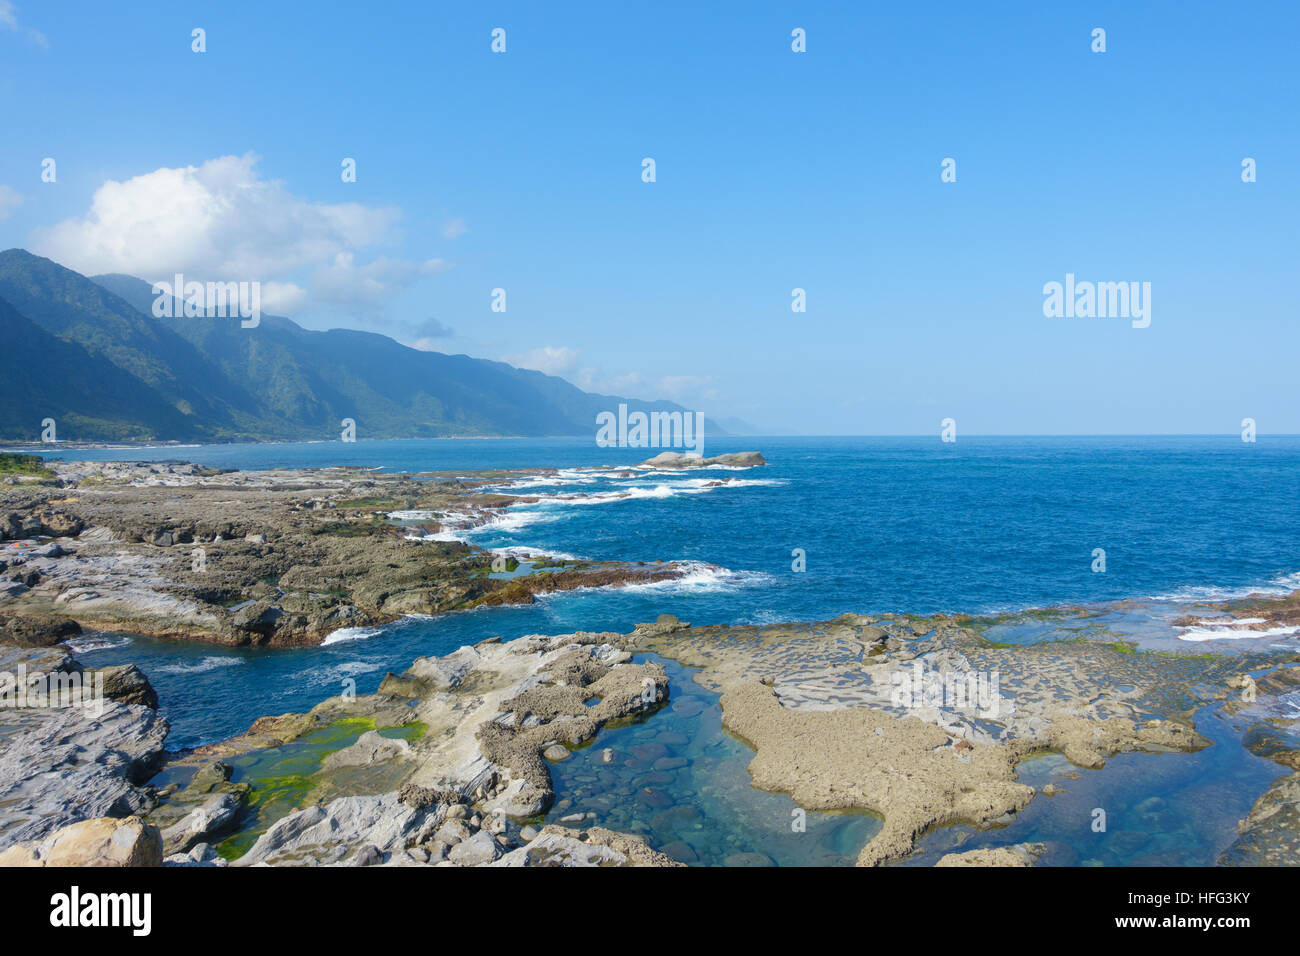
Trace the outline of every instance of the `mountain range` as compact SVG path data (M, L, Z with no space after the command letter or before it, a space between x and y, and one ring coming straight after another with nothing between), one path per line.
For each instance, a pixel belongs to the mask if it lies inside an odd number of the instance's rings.
M59 440L106 441L210 441L327 439L338 437L343 419L354 419L358 438L416 438L458 436L594 436L596 414L626 403L631 411L686 411L680 404L587 393L561 378L484 359L413 349L381 334L347 329L307 330L285 317L263 314L257 327L244 328L236 318L155 318L152 284L134 277L117 274L88 277L19 248L0 252L0 341L4 344L3 380L0 386L0 440L39 439L44 418L55 419ZM728 431L710 420L705 429L714 436Z

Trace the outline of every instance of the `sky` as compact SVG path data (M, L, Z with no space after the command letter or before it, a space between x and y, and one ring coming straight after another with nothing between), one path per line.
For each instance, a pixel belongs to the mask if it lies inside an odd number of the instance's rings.
M1263 433L1300 433L1298 292L1300 211L1300 4L1175 2L942 4L698 3L209 3L0 0L0 248L24 247L84 273L261 281L264 308L312 327L378 330L415 347L495 359L560 375L588 390L675 402L775 434L933 434L951 417L961 434L1236 434L1249 416ZM1046 316L1044 286L1089 281L1150 283L1149 326L1121 317ZM792 311L792 289L804 289L806 312ZM493 289L505 289L506 310L492 311ZM492 51L495 29L505 30L505 52ZM55 160L55 182L42 181L45 159ZM1255 182L1243 182L1244 159L1254 159ZM206 52L194 52L193 30L203 29ZM654 182L643 181L643 159L654 159Z

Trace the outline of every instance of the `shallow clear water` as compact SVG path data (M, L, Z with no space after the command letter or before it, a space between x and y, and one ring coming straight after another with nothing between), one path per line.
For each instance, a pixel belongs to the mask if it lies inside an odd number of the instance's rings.
M943 853L1029 842L1047 842L1050 850L1040 861L1047 865L1160 866L1211 866L1237 836L1237 822L1247 815L1256 799L1285 769L1248 751L1225 720L1205 707L1197 716L1197 730L1213 741L1213 746L1194 754L1119 754L1109 759L1101 770L1080 770L1055 753L1020 763L1017 778L1039 789L1050 782L1062 791L1053 796L1039 795L1007 825L979 830L966 825L937 829L923 837L907 865L931 865ZM1100 819L1105 829L1094 828Z
M767 793L750 787L747 768L754 751L722 730L718 696L692 682L689 671L672 661L640 656L635 660L653 659L665 665L672 689L669 703L646 720L629 726L605 730L566 760L550 765L558 799L546 822L558 822L575 814L583 814L583 826L595 825L641 835L652 846L687 864L711 865L851 865L866 842L880 830L880 821L867 813L803 813L788 795Z

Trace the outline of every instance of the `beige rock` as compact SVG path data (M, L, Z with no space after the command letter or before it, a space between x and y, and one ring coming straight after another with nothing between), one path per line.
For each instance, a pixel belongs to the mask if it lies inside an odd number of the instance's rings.
M159 829L134 817L120 819L104 817L80 822L61 829L45 839L16 845L0 854L0 866L99 867L137 867L162 865L162 839Z

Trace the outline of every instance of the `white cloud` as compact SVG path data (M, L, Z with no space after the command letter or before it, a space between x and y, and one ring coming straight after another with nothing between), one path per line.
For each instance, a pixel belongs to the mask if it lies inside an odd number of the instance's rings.
M43 48L48 48L49 44L48 39L40 32L31 28L21 28L17 16L17 8L11 0L0 0L0 28L14 32L24 31L30 41Z
M442 232L443 237L449 239L456 239L468 232L468 227L464 220L460 218L455 218L450 221L443 227Z
M649 378L637 371L608 375L595 368L580 366L580 351L568 347L542 346L527 353L503 356L500 360L517 367L538 370L548 374L564 377L585 391L648 400L668 399L690 407L701 401L709 402L718 398L718 392L712 385L712 377L673 375Z
M84 274L121 272L153 281L181 272L202 280L261 280L265 306L272 311L293 312L315 302L372 311L417 280L445 269L442 260L413 261L383 257L359 265L356 250L397 240L400 209L359 204L312 202L291 194L281 181L263 178L257 169L257 155L212 158L198 166L159 169L121 182L110 180L96 189L87 214L32 233L32 249Z
M337 253L331 263L317 268L312 276L313 297L319 301L366 310L372 310L419 279L445 271L447 267L443 259L433 258L421 263L381 257L363 265L357 265L353 253L346 251Z
M273 314L292 314L305 306L310 297L307 290L291 282L272 282L262 283L260 291L262 309Z
M23 198L21 194L9 187L4 185L0 185L0 221L6 219L11 215L13 208L19 205L23 202Z
M275 275L335 257L339 252L374 243L386 237L400 216L396 209L371 209L356 203L328 204L307 202L290 194L279 181L261 179L254 168L258 158L251 154L242 157L228 156L210 160L197 167L164 168L121 182L109 180L95 191L88 214L33 233L34 245L39 252L83 273L122 272L150 277L186 270L225 279L251 279Z
M579 354L577 350L564 347L543 346L524 354L503 356L502 361L520 368L537 370L549 375L561 376L573 371L576 367Z

